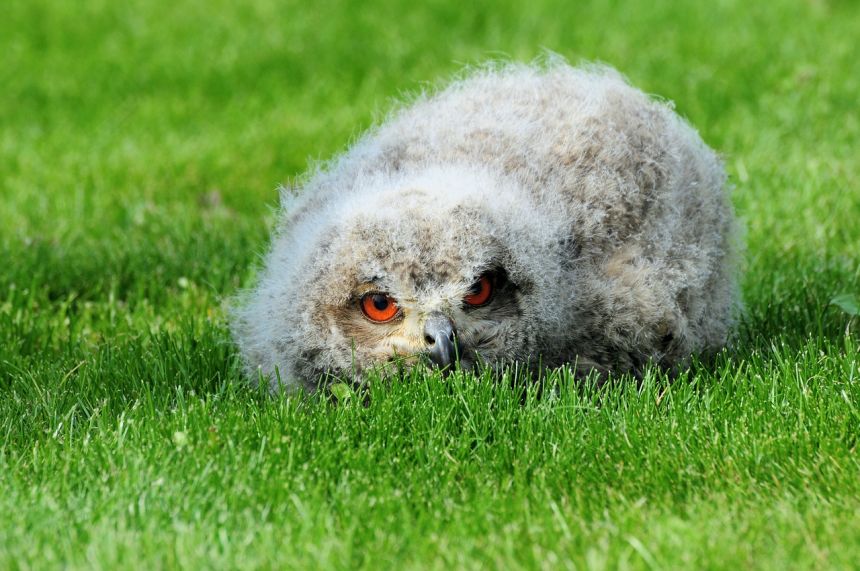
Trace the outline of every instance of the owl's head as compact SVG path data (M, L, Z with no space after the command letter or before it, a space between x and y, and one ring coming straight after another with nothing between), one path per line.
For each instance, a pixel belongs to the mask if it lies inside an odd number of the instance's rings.
M471 366L478 362L493 364L528 358L552 319L553 307L545 294L560 277L547 270L559 230L551 213L538 212L523 192L489 173L449 167L427 169L416 175L373 175L357 181L347 190L315 192L290 206L290 213L270 252L261 282L237 315L235 331L250 370L261 370L273 384L302 385L311 389L330 376L361 380L363 372L395 362L402 364L430 363L440 367Z

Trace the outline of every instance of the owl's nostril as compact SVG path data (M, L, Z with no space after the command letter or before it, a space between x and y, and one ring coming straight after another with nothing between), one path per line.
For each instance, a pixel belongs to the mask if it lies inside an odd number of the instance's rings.
M430 346L436 345L440 339L454 342L455 330L454 325L450 318L439 312L433 312L426 320L424 325L423 336L426 343Z
M442 368L453 366L457 358L460 349L457 344L456 331L453 323L450 318L440 313L434 313L427 317L424 328L424 339L429 347L428 356L434 364Z

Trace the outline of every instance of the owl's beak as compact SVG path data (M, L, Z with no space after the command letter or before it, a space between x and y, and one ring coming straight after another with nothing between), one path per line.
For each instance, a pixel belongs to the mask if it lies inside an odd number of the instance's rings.
M435 312L427 318L424 328L424 338L429 350L429 359L440 368L452 367L458 358L460 350L454 325L450 318L441 313Z

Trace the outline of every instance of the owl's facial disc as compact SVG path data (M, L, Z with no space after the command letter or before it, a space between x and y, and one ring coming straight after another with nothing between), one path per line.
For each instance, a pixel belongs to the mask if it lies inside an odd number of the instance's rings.
M320 270L308 276L305 289L315 291L318 309L303 315L319 332L319 349L302 355L317 372L360 377L364 371L414 365L428 361L445 369L457 363L466 370L478 363L495 365L528 356L527 346L535 328L530 326L534 283L528 259L530 250L519 247L532 230L512 231L522 220L521 209L504 209L506 189L497 189L487 180L475 180L459 173L444 180L409 181L363 194L346 210L330 213L315 254ZM493 200L476 205L473 190L493 187ZM523 241L510 237L523 235Z
M505 272L500 269L482 273L467 287L448 289L441 285L417 295L404 294L402 301L373 283L364 284L356 295L357 305L355 312L364 318L365 341L376 338L381 358L387 346L389 356L410 359L424 354L433 364L443 369L451 369L461 358L464 364L473 364L477 352L485 350L511 315L511 305L515 303L512 284L508 283Z

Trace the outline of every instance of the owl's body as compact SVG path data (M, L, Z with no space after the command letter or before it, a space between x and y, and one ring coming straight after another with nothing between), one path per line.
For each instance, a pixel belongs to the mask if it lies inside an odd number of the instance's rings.
M734 220L721 163L695 132L666 105L653 101L605 68L576 69L558 61L547 66L508 65L481 70L399 110L306 180L298 197L287 202L259 284L236 314L234 332L251 375L267 377L274 386L314 388L326 373L360 379L364 371L395 358L409 361L449 343L465 367L479 360L494 364L523 360L549 367L571 362L580 370L638 372L649 360L669 368L682 364L692 354L716 351L726 343L738 306L733 239ZM376 306L398 312L393 319L380 321L364 310L369 295ZM469 304L483 285L493 288L488 302Z

